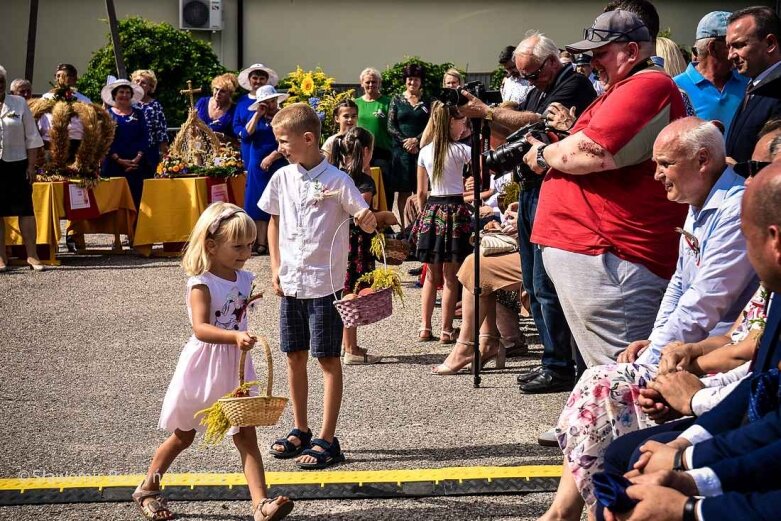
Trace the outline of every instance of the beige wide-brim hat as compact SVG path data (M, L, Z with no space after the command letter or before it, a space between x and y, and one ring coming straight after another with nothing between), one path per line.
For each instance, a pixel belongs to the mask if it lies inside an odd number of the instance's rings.
M142 88L126 79L118 79L110 82L101 89L101 97L104 103L109 106L115 106L115 102L111 93L118 88L124 86L131 88L133 92L132 102L135 103L140 102L144 96L144 92Z
M252 89L249 81L249 77L252 72L260 70L265 72L268 76L268 81L267 85L276 86L279 80L278 74L272 69L261 63L256 63L246 68L239 73L238 78L239 85L246 90L251 91Z
M256 95L256 101L247 108L251 111L256 111L262 102L272 99L277 99L277 102L280 104L289 98L289 95L285 93L278 93L274 87L270 85L264 85L257 90Z

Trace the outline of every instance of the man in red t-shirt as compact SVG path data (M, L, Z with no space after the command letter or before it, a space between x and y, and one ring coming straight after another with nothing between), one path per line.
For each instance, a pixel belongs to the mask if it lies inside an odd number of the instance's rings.
M592 27L584 32L585 40L566 47L571 52L593 52L592 64L606 84L607 91L583 112L567 138L547 146L531 138L533 146L523 160L538 173L548 172L543 183L531 240L543 248L543 263L554 284L577 345L588 366L610 363L633 341L649 336L668 281L675 269L679 236L674 229L685 221L686 207L668 201L664 189L654 178L655 166L651 159L652 145L659 132L671 121L685 115L683 101L676 85L668 75L649 60L654 48L648 29L635 14L620 9L601 14Z

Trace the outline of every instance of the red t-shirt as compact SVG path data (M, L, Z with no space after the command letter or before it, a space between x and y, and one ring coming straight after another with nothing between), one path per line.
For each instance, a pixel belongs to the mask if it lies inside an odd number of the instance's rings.
M580 131L614 156L618 169L584 175L572 175L551 169L543 181L531 239L533 243L587 255L597 255L609 252L625 260L644 265L655 274L668 279L672 276L677 261L679 236L675 228L683 225L688 207L684 205L668 201L662 184L654 179L655 163L651 160L653 141L668 123L685 115L684 105L678 88L669 76L658 70L648 69L635 74L613 86L586 109L573 127L572 133Z

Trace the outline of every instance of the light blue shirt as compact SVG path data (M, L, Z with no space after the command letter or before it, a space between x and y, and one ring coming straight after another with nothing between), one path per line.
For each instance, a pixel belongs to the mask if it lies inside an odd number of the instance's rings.
M732 75L721 91L700 73L693 64L689 64L686 70L674 78L677 85L687 93L698 117L708 120L718 120L725 124L725 135L727 135L731 122L741 103L745 94L749 79L733 70Z
M702 208L690 207L683 229L696 237L696 241L681 237L676 270L666 289L650 338L651 344L638 359L637 363L657 365L663 348L672 341L695 342L710 336L726 333L755 291L759 282L755 272L748 259L745 240L740 228L740 212L745 180L728 166L711 190Z

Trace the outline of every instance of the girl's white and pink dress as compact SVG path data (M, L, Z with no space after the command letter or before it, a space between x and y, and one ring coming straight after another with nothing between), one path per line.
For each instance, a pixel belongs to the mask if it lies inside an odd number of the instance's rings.
M239 386L238 371L241 350L234 344L213 344L200 341L193 334L181 352L178 363L164 399L158 427L173 432L177 429L184 431L196 430L201 432L206 430L194 416L197 411L207 408ZM247 331L246 308L254 275L245 271L237 271L236 282L223 279L208 272L188 279L186 295L188 315L192 325L192 313L189 298L193 286L204 285L209 289L211 303L209 319L211 324L222 329L234 331ZM248 356L245 366L245 381L256 380L255 371L251 361ZM238 433L238 428L231 428L227 434L232 435Z

